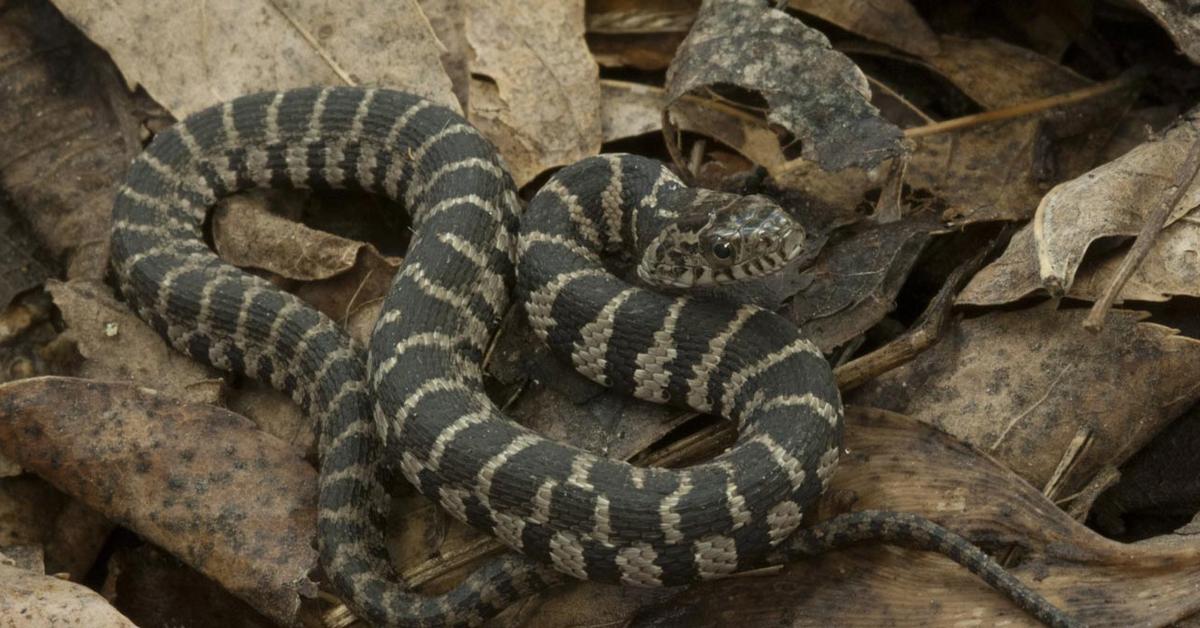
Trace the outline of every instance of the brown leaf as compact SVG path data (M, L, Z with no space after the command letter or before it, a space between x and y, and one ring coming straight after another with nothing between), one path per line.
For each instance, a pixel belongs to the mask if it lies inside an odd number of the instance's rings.
M924 60L935 70L985 109L996 109L1050 96L1091 85L1091 81L1053 60L1028 49L995 39L975 39L943 35L940 40L941 53Z
M216 403L221 395L222 382L218 371L198 363L176 351L165 343L162 338L123 305L114 300L107 286L86 281L51 282L46 286L61 311L66 328L65 337L76 343L79 352L85 359L77 375L93 379L126 381L145 386L152 386L177 399L205 403Z
M289 446L265 434L237 415L210 406L181 404L152 391L123 384L108 384L65 378L39 378L2 385L0 396L0 450L57 487L167 550L280 624L295 625L301 598L315 596L316 588L307 576L316 565L316 553L309 543L314 536L316 472ZM83 418L89 429L78 429Z
M102 279L107 265L110 211L119 178L139 146L136 134L129 138L118 118L131 115L127 97L109 97L122 90L111 66L101 60L102 54L78 34L46 1L20 0L6 3L0 18L0 58L8 60L0 69L0 93L4 94L4 106L0 108L0 185L51 256L64 260L68 277Z
M871 167L901 153L900 130L878 116L878 112L869 102L870 92L865 76L847 57L831 49L828 39L787 14L752 0L706 0L688 37L667 73L668 107L688 93L714 89L719 85L731 85L759 94L768 104L767 120L793 134L801 142L800 155L827 170L841 170L852 166Z
M1084 485L1105 465L1119 466L1200 395L1194 374L1200 367L1200 342L1177 335L1173 330L1141 321L1145 314L1113 310L1103 331L1094 334L1080 327L1087 310L1057 310L1049 303L1023 310L991 313L964 321L909 364L889 372L850 394L851 402L903 412L957 436L996 457L1035 486L1050 486L1051 494L1067 495ZM1086 438L1084 451L1068 455L1069 469L1067 475L1055 474L1076 438Z
M468 12L467 37L475 56L472 69L471 100L468 118L497 146L519 187L551 167L569 164L598 152L601 138L599 70L583 39L583 0L526 2L515 0L467 0Z
M107 50L130 83L140 85L177 118L246 93L311 85L372 84L410 90L458 111L459 107L439 60L439 43L415 0L381 3L363 0L326 4L289 0L213 0L184 9L170 0L116 0L102 5L86 0L57 0L56 5L94 41Z
M0 562L0 626L45 626L82 625L98 628L136 628L135 624L117 611L98 594L84 586L54 577L42 575Z
M664 100L664 94L662 88L636 83L606 79L601 79L601 113L602 141L607 142L649 133L661 130L661 111Z
M825 0L790 0L789 7L813 15L865 38L884 43L909 54L925 57L937 55L940 50L937 36L907 0L866 0L833 2Z
M1012 573L1088 626L1160 625L1190 615L1200 607L1193 589L1200 581L1200 544L1194 540L1126 545L1105 539L1074 521L1033 488L983 454L930 427L903 416L875 410L848 407L845 454L820 509L826 518L852 502L854 510L875 509L917 513L994 548L1016 543L1032 552ZM708 626L731 624L805 626L850 625L1036 625L1033 620L975 576L942 556L882 545L872 545L832 553L791 564L778 576L736 578L693 586L663 606L641 615L633 624Z

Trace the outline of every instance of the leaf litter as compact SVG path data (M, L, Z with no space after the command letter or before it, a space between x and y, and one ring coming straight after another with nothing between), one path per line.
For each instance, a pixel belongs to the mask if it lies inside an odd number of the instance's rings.
M37 270L15 283L0 315L5 386L0 394L0 451L11 458L0 477L0 550L24 567L1 566L0 582L53 583L68 613L96 612L95 625L162 622L164 599L197 617L252 625L338 622L336 602L317 596L313 538L312 425L289 400L265 387L189 363L136 318L105 285L109 206L128 158L170 119L240 93L307 84L371 84L415 90L462 111L498 145L527 199L555 168L603 150L635 151L671 162L684 178L723 189L772 194L805 222L811 238L802 264L734 294L778 308L804 328L829 355L850 402L845 459L815 517L872 507L925 514L1007 558L1014 574L1090 625L1159 625L1191 616L1200 554L1187 526L1200 507L1196 484L1178 473L1200 444L1187 431L1196 406L1198 276L1195 190L1186 190L1096 332L1083 329L1087 303L1100 300L1194 141L1190 111L1199 92L1191 3L1138 1L1123 7L1080 0L1054 7L884 1L844 3L664 0L546 3L411 0L379 8L285 2L207 3L198 11L157 3L9 0L0 13L0 89L14 106L0 108L0 205L19 216L35 239L0 262ZM502 614L495 625L720 623L731 618L795 625L1029 621L983 583L940 556L871 545L806 560L780 570L673 591L647 591L583 583L543 593ZM235 197L213 217L211 238L222 257L300 295L366 341L408 236L401 211L355 195ZM715 419L625 399L570 373L539 347L516 307L489 357L491 392L516 418L549 436L639 464L679 464L713 455L731 442L729 428ZM413 587L441 591L500 545L447 519L426 499L398 485L391 538L394 557ZM104 593L90 598L54 572Z

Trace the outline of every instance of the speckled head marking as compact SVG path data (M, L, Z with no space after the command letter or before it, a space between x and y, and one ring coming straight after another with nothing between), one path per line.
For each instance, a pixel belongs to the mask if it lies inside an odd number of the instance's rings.
M643 249L637 269L639 277L650 285L679 288L725 284L778 271L802 253L806 236L803 227L772 200L763 196L742 196L700 189L692 191L692 199L674 221L666 223Z

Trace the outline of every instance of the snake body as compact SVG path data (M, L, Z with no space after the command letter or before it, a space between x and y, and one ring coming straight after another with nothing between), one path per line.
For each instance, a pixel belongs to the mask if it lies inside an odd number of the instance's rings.
M558 571L579 578L647 586L676 585L717 577L870 536L933 548L971 546L934 524L899 525L893 513L864 514L795 535L803 513L824 490L837 461L843 416L835 383L823 355L788 322L766 310L661 295L618 280L603 268L600 253L625 245L652 247L681 205L704 200L655 162L629 156L595 157L563 170L535 197L518 235L518 203L512 181L491 145L456 113L404 92L342 87L255 94L203 110L160 134L133 164L113 206L112 262L121 290L138 314L180 351L216 367L258 378L287 393L319 422L321 465L318 513L320 560L333 585L362 617L378 624L429 625L478 623L523 596L559 581ZM389 292L367 351L353 343L336 324L287 293L220 260L206 245L202 230L210 207L220 198L252 186L361 189L403 202L415 232L404 265ZM523 295L534 331L589 378L640 397L720 414L740 425L738 442L712 461L681 470L634 467L545 439L505 418L483 392L483 358L515 291ZM494 560L443 596L425 597L403 591L387 558L380 531L378 467L383 458L394 460L409 481L455 516L523 553ZM1061 619L1044 599L1027 590L980 554L973 567L1024 607Z

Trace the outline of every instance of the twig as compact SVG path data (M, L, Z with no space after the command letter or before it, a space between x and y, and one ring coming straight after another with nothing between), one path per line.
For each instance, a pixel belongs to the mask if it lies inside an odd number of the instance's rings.
M1171 212L1179 203L1185 193L1190 189L1200 167L1200 137L1193 140L1186 159L1177 171L1173 184L1164 191L1163 199L1146 218L1141 229L1113 279L1100 299L1095 302L1083 324L1083 328L1093 331L1098 331L1102 328L1105 315L1131 275L1140 265L1148 254L1157 236L1162 230Z
M905 137L912 138L942 133L998 121L1027 116L1065 105L1073 104L1135 85L1141 78L1140 73L1131 73L1110 81L1040 99L1029 101L1011 106L906 129L904 133Z

